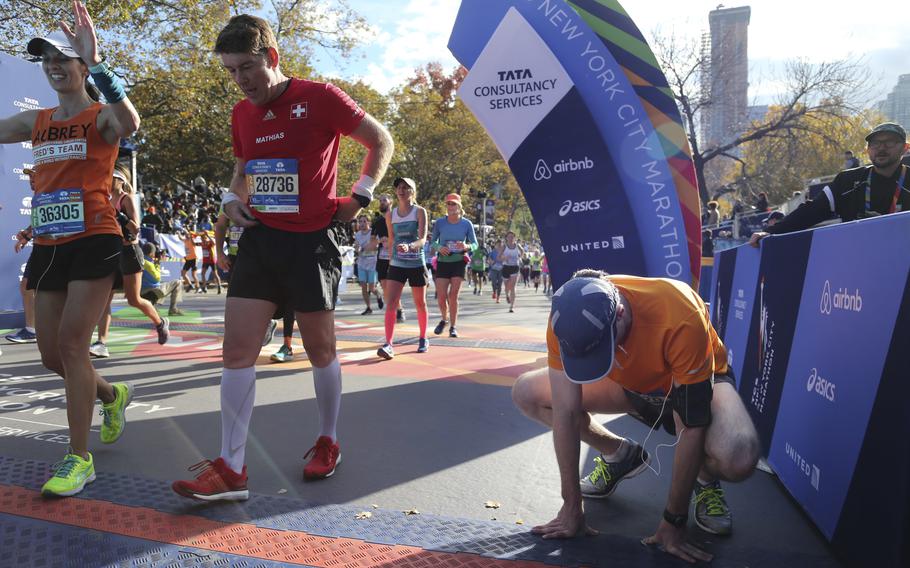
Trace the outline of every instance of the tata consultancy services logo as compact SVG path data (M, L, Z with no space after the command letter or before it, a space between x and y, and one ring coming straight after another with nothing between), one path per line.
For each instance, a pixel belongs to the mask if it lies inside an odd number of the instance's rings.
M824 284L820 304L820 312L826 315L830 315L832 311L832 305L831 294L830 281L826 280Z
M835 400L835 391L836 385L832 382L820 376L818 372L817 368L811 368L806 387L808 392L812 392L814 391L821 396L832 402Z
M566 200L559 209L559 216L564 217L571 213L581 213L585 212L596 211L600 209L600 199L595 200L579 201Z
M543 159L539 159L536 166L534 173L534 177L535 181L548 180L552 178L552 173L547 163Z

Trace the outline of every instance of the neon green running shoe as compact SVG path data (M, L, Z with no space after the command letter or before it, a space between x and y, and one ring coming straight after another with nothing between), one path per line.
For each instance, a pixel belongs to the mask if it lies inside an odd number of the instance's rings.
M52 476L42 487L42 494L48 496L72 496L82 491L86 484L93 482L96 478L92 456L89 452L87 460L75 454L68 453L61 462L56 463L52 468L54 472Z
M125 425L125 411L131 401L134 389L132 383L112 383L115 394L115 400L110 403L103 403L100 411L103 421L100 434L101 442L106 444L110 444L116 442L123 432Z

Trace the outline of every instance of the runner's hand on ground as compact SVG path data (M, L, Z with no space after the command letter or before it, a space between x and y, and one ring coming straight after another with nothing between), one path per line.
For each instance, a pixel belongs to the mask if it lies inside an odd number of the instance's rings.
M532 532L541 536L545 539L558 538L573 538L577 536L590 536L598 534L598 531L587 526L585 519L583 510L568 510L564 504L556 518L546 524L533 527Z
M687 534L685 526L678 528L662 520L655 534L642 540L641 543L647 546L653 545L658 546L661 550L691 563L698 561L710 562L713 558L713 554L708 553L687 541Z

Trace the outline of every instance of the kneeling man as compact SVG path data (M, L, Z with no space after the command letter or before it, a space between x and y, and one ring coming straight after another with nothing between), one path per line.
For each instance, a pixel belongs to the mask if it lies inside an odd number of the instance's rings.
M571 280L554 293L547 334L548 368L522 375L513 388L513 400L526 415L552 428L564 503L555 520L533 529L546 538L565 538L595 532L586 526L581 497L604 498L612 494L620 480L636 475L648 467L651 458L643 446L614 434L592 419L590 413L629 414L653 429L662 426L672 435L678 435L668 501L656 533L644 541L688 561L710 560L711 556L685 540L691 492L695 491L695 523L712 534L730 534L733 521L718 480L741 481L751 475L759 455L758 435L737 392L727 361L726 349L713 329L706 304L688 285L669 279L611 275L590 268L576 272ZM599 450L593 472L579 481L580 440Z

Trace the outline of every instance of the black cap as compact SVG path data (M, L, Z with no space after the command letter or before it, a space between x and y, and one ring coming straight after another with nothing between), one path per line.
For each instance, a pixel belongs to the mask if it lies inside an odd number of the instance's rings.
M906 133L903 127L897 123L889 122L885 122L876 126L865 138L867 142L875 135L879 133L890 133L897 134L902 140L906 142Z

